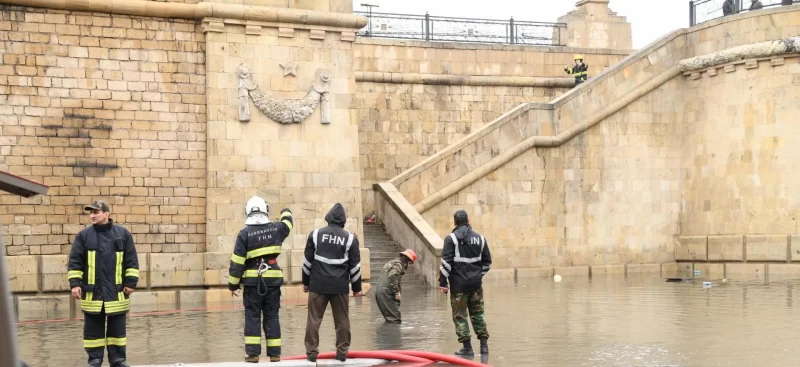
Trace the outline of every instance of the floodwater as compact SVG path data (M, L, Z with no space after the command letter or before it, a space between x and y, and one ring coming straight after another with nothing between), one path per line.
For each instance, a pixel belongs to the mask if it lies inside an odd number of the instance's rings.
M560 284L549 280L520 281L515 284L485 282L486 314L490 336L490 354L485 363L499 366L798 366L800 331L800 282L748 283L714 281L713 287L705 288L700 281L672 283L657 277L618 277L603 279L564 279ZM238 361L243 360L243 310L201 311L130 317L128 323L128 360L133 365ZM402 306L403 325L386 325L371 298L351 299L352 350L407 349L451 354L458 348L447 297L435 289L404 287ZM82 348L82 320L18 324L18 338L22 357L33 366L85 366L86 357ZM304 354L303 340L307 308L301 304L283 306L281 310L283 355L287 356ZM320 350L324 352L334 351L334 333L330 310L323 321ZM473 346L477 348L478 342L473 333Z

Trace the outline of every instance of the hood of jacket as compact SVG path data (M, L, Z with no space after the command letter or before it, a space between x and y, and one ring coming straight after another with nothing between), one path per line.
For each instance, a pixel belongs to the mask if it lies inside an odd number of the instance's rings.
M467 224L461 224L463 225L459 225L454 228L453 232L456 236L458 240L462 240L468 235L471 230L471 225Z
M330 225L335 225L343 228L346 222L346 213L344 207L340 203L336 203L330 210L325 217L326 222Z

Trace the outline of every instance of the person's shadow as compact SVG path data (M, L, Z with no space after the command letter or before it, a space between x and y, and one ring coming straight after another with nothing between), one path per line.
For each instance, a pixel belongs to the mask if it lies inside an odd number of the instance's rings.
M381 321L381 323L376 329L376 345L379 350L403 350L403 343L399 324L390 323Z

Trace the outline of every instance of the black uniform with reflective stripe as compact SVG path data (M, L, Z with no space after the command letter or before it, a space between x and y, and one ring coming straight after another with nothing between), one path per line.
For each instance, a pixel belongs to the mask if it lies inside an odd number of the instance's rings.
M482 285L482 278L490 269L492 261L488 245L484 237L471 229L471 225L465 224L456 227L453 232L444 239L440 270L440 287L447 287L449 279L451 291L455 294L479 289Z
M82 288L82 296L81 307L84 312L94 314L100 314L102 310L108 315L124 313L130 310L130 301L128 296L123 293L123 287L136 288L139 276L138 260L133 239L129 231L124 227L114 224L112 219L107 224L89 226L80 231L75 237L69 257L68 268L68 278L71 288L78 286Z
M287 238L293 227L293 220L292 213L287 207L281 210L280 221L254 225L248 225L239 232L231 259L229 271L229 289L234 290L239 289L240 285L255 286L259 283L258 274L259 268L262 258L269 266L269 270L264 271L261 275L266 286L275 287L282 286L284 282L282 270L277 263L277 258L280 254L283 241Z
M315 230L309 235L305 249L304 256L302 282L312 292L326 294L347 294L350 283L354 292L361 292L361 267L358 237L343 229L346 222L346 214L342 205L337 203L327 214L325 218L329 225Z
M569 74L574 75L575 79L575 83L578 84L582 83L586 81L588 77L588 65L584 63L581 65L576 65L571 68L565 68L565 71Z

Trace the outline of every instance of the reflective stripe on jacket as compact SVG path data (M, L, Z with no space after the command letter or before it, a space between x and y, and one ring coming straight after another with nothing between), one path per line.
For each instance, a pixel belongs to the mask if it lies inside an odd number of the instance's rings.
M343 229L346 219L344 209L340 204L336 204L326 216L329 226L313 230L309 235L304 252L303 271L302 282L311 292L329 294L346 294L351 286L353 292L361 292L361 268L359 242L357 236Z

